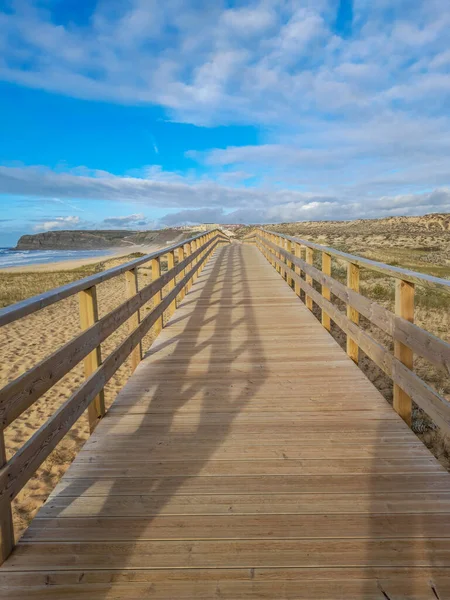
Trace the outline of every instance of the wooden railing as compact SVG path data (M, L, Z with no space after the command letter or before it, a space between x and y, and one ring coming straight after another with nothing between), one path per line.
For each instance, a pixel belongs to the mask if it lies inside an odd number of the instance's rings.
M141 341L153 326L156 336L163 326L163 313L172 314L177 304L189 289L207 259L218 244L229 241L227 236L220 230L213 230L181 242L138 259L15 304L0 311L0 326L6 325L75 294L79 295L80 318L82 333L1 389L0 394L0 519L1 546L0 565L10 553L14 545L14 531L12 519L11 503L38 468L87 409L91 433L99 420L105 415L104 386L130 355L132 370L136 368L142 357ZM10 424L59 381L83 359L86 380L9 461L6 461L4 430ZM125 273L127 300L99 320L96 285ZM131 334L102 361L100 344L128 320ZM152 282L138 291L137 269L151 261ZM141 320L139 309L147 302L153 299L153 309ZM167 256L168 271L161 274L161 256ZM167 285L168 293L163 297L163 290Z
M306 307L313 311L313 301L320 308L322 325L330 332L331 319L347 336L347 354L358 364L360 349L394 381L393 408L411 426L413 400L424 411L445 434L450 433L450 402L419 377L413 370L413 355L421 356L450 375L450 344L413 323L414 319L414 298L415 284L450 295L450 281L392 266L349 254L298 238L257 228L246 237L245 241L254 241L267 259L295 290L298 296L303 289ZM361 268L368 269L395 279L395 312L362 295L359 286ZM394 340L393 354L359 325L360 314ZM333 278L331 272L331 260L332 256L347 265L347 286ZM331 300L331 294L346 304L346 313L339 309ZM314 266L314 258L320 258L321 270ZM313 281L317 282L320 292L314 287Z

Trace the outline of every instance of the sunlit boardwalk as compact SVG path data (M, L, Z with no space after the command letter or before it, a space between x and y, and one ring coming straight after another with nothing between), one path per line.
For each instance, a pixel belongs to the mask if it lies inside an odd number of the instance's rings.
M450 477L256 247L235 243L218 248L153 346L0 570L1 589L5 598L168 599L189 598L330 600L356 598L384 600L415 599L443 600L450 597Z

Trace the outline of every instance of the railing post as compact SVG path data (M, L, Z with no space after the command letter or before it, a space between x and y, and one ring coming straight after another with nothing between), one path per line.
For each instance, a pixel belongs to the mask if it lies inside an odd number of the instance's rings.
M331 255L325 252L322 252L322 272L327 275L331 276ZM331 330L331 322L330 317L322 308L322 313L321 318L323 327L329 331ZM330 289L322 284L322 297L330 302L331 296Z
M191 254L192 252L192 245L191 243L187 243L186 245L185 243L185 255L187 259ZM189 292L191 285L191 280L188 280L186 284L184 292L184 296L185 295ZM192 262L188 264L187 270L189 270L192 266Z
M395 314L411 322L414 322L414 284L403 280L396 280L395 289ZM396 411L410 427L411 426L412 416L412 399L394 382L394 389L393 406ZM409 347L394 339L394 356L409 369L413 370L413 361L414 357L413 352Z
M174 269L175 264L175 255L174 251L167 253L168 270ZM172 315L176 309L176 300L174 299L171 303L168 308L168 315L172 317ZM168 292L171 292L175 286L175 280L173 277L168 284Z
M184 259L185 258L184 251L184 246L180 246L178 249L178 262L181 263ZM186 289L182 288L176 299L177 306L182 301L185 295L185 290ZM180 274L181 279L185 276L186 271L187 270L183 269Z
M13 524L11 502L9 498L5 498L0 507L0 565L3 563L13 550L15 542L14 537L14 529ZM4 466L7 462L4 434L4 429L0 433L0 468Z
M199 240L199 246L201 249L206 242L207 237L204 234ZM205 263L204 261L197 272L199 274L201 273L205 265ZM198 261L199 260L203 257L205 253L205 249L202 249L201 253L199 255Z
M161 268L160 257L155 257L157 258L152 259L151 265L152 275L152 281L157 280L161 275ZM161 331L163 327L163 315L161 315L155 322L153 329L156 338ZM155 308L162 300L162 290L160 290L153 296L153 307Z
M98 321L98 307L96 291L96 286L92 287L79 292L80 325L82 330L88 329ZM88 407L88 417L90 432L92 433L98 422L105 414L105 408L104 391L102 390L94 399ZM84 368L86 380L92 375L101 364L101 348L100 345L84 359Z
M197 247L197 242L195 239L190 245L190 253L192 254L196 251ZM196 278L194 273L188 283L188 289L192 289L191 288ZM197 263L197 259L193 259L192 263L191 264L192 268Z
M360 272L359 266L352 263L347 263L347 287L352 290L359 292ZM359 348L357 343L347 334L347 354L357 365L359 360ZM358 324L359 322L359 315L358 311L348 304L347 307L347 316L353 323Z
M313 265L313 249L309 247L306 247L306 263L310 265ZM313 303L312 298L307 295L305 295L305 303L308 309L312 311L313 307ZM310 285L311 287L313 284L313 277L307 274L306 273L305 278L306 283Z
M295 242L294 245L294 249L295 255L296 257L301 259L302 252L300 244ZM299 283L295 282L295 293L300 297L301 292L301 288ZM300 267L296 265L295 270L296 274L300 277L301 275L301 269Z
M285 272L285 279L288 284L289 284L289 279L288 270L287 270L289 267L289 259L287 255L284 261L286 265ZM289 247L289 241L286 239L284 239L284 243L283 245L284 249L286 252L290 252Z
M127 298L131 298L138 293L138 278L137 269L135 268L125 272L126 290L126 294ZM142 346L141 341L134 349L131 354L131 369L133 373L142 359ZM138 310L129 318L129 324L130 334L140 324L140 311Z
M293 252L293 245L291 241L290 240L286 240L286 246L287 252L288 252L290 256ZM290 287L292 288L294 284L294 281L292 277L288 273L287 277L287 281ZM287 262L288 260L287 265L291 270L293 266L293 265L291 260L288 257Z
M285 245L284 243L284 239L280 236L278 236L278 247L284 249ZM283 279L286 275L286 272L280 264L280 269L279 271ZM280 251L278 251L278 258L281 262L285 262L285 260Z

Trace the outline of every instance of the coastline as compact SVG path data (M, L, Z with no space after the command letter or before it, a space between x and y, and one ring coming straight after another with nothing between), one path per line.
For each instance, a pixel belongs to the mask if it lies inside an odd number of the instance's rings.
M117 259L138 252L144 254L148 254L158 249L158 246L134 246L115 248L110 249L110 253L93 257L87 257L76 259L63 260L54 262L42 263L35 263L27 265L0 267L0 273L6 273L49 272L60 271L66 271L80 268L84 266L90 265L109 260Z
M38 311L1 328L0 337L2 356L0 363L0 388L28 370L79 334L80 330L78 296L74 295L62 301ZM132 246L117 248L114 253L89 258L6 268L0 269L0 297L6 305L84 277L95 271L95 263L105 262L101 267L106 269L134 259L127 256L136 252L148 254L162 248L158 246ZM18 540L87 439L89 430L85 413L45 461L20 493L13 505L13 516ZM8 459L15 454L23 445L84 381L84 366L82 361L34 403L5 430L5 444ZM126 300L123 277L108 280L97 286L98 307L100 316L108 313ZM129 358L105 386L105 400L107 407L111 404L131 373L131 362ZM106 356L129 335L127 325L117 330L102 343L102 350ZM148 269L138 269L139 288L149 283ZM152 329L146 336L143 342L145 349L150 348L154 333ZM152 307L151 300L147 306Z

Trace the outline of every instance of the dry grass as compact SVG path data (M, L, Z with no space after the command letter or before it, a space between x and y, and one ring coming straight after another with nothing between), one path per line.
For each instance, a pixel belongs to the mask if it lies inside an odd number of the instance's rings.
M80 332L78 306L78 299L75 295L1 328L0 339L3 359L0 366L0 387L11 381L65 344ZM13 504L13 513L17 538L22 533L70 464L88 436L87 418L83 415L20 493ZM8 459L15 454L26 442L84 381L83 366L81 362L5 430L5 439ZM130 255L116 259L112 259L93 265L68 271L26 273L0 272L0 301L3 306L129 261L138 255ZM125 280L123 275L97 285L97 292L100 318L125 300ZM131 373L129 359L119 369L105 388L105 404L109 407ZM107 356L126 338L130 327L125 323L102 344L102 355ZM151 281L151 267L144 266L138 269L139 286L143 287ZM143 340L144 351L149 348L154 338L152 331ZM151 300L141 309L144 314L154 306ZM166 263L162 260L162 270L166 269Z

